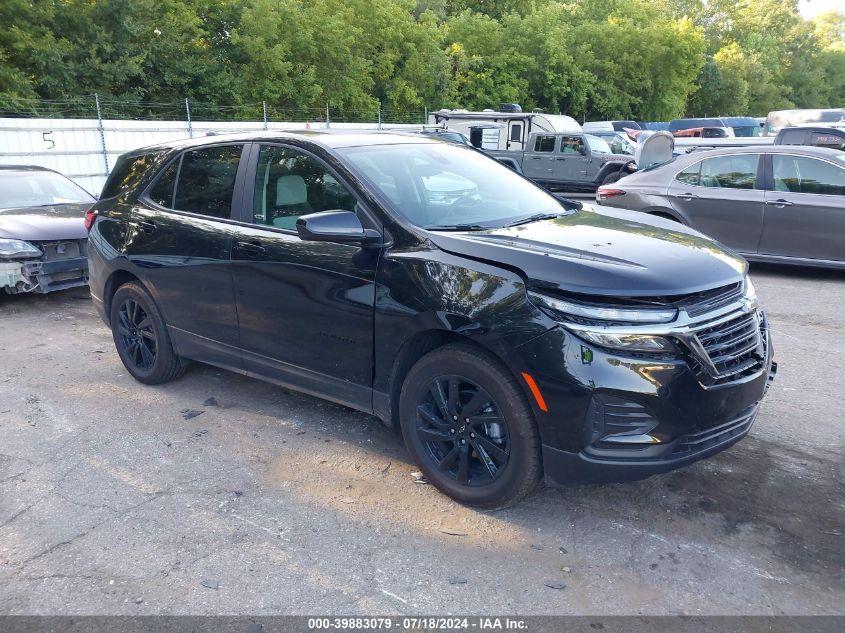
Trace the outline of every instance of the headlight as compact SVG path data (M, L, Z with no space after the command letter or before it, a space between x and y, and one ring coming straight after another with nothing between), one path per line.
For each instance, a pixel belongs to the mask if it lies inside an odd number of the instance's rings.
M4 259L37 257L42 255L42 252L35 246L23 240L0 238L0 258Z
M632 351L660 353L661 352L675 352L678 350L670 340L662 336L641 334L621 334L601 333L583 330L575 330L577 335L587 341L602 347Z
M746 275L744 279L744 298L752 307L756 307L758 303L756 291L752 282L750 276Z
M537 293L529 292L529 296L540 305L556 313L572 316L582 319L620 323L655 324L669 323L677 318L677 310L673 308L623 307L613 307L585 304L551 297Z

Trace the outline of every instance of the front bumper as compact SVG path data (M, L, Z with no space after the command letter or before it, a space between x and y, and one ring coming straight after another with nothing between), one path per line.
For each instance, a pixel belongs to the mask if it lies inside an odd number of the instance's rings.
M563 328L556 328L523 346L524 358L547 403L547 411L535 410L541 433L544 469L547 479L560 484L608 483L637 480L679 468L724 450L747 435L756 418L760 402L777 370L768 329L764 330L765 354L758 369L732 382L714 385L704 384L693 363L684 358L660 359L622 355L590 345Z
M50 242L33 242L43 253L42 257L3 261L0 265L0 286L9 294L16 294L28 292L45 293L84 285L88 284L88 261L86 253L87 240L67 240Z

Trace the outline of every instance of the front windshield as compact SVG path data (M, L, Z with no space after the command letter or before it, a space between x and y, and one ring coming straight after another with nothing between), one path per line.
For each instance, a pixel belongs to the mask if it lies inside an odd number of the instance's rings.
M762 130L759 125L754 125L733 127L735 137L758 137L762 135Z
M0 171L0 208L15 208L86 202L93 202L94 198L84 190L68 179L54 172L48 171Z
M608 143L602 138L592 135L584 134L585 137L591 150L595 152L609 154L614 153Z
M463 229L500 227L535 216L560 214L566 212L558 200L497 161L471 148L452 144L418 143L341 148L337 151L386 198L392 203L395 209L416 226L431 229Z

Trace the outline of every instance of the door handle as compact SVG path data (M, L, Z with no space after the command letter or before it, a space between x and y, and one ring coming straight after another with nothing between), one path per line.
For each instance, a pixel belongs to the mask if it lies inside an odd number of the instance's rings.
M534 160L541 160L542 158L543 157L536 156L532 156L531 159Z
M775 206L781 208L787 207L789 206L793 206L794 203L783 199L776 200L766 200L764 204Z
M691 193L683 193L681 194L675 194L675 197L685 200L699 199L698 195Z
M239 241L236 243L237 249L249 255L253 256L262 254L266 252L266 250L259 242L255 241Z
M156 229L156 224L152 221L139 221L138 226L143 232L148 233L153 233Z
M559 157L555 160L562 161L566 161L566 158L564 157Z

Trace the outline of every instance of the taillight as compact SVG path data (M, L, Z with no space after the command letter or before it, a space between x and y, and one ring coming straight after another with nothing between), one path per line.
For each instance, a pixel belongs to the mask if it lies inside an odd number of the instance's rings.
M92 208L86 211L84 219L84 224L86 231L90 231L93 225L97 215L96 210Z
M623 190L615 188L599 187L596 193L596 200L600 202L616 197L624 195L627 193Z

